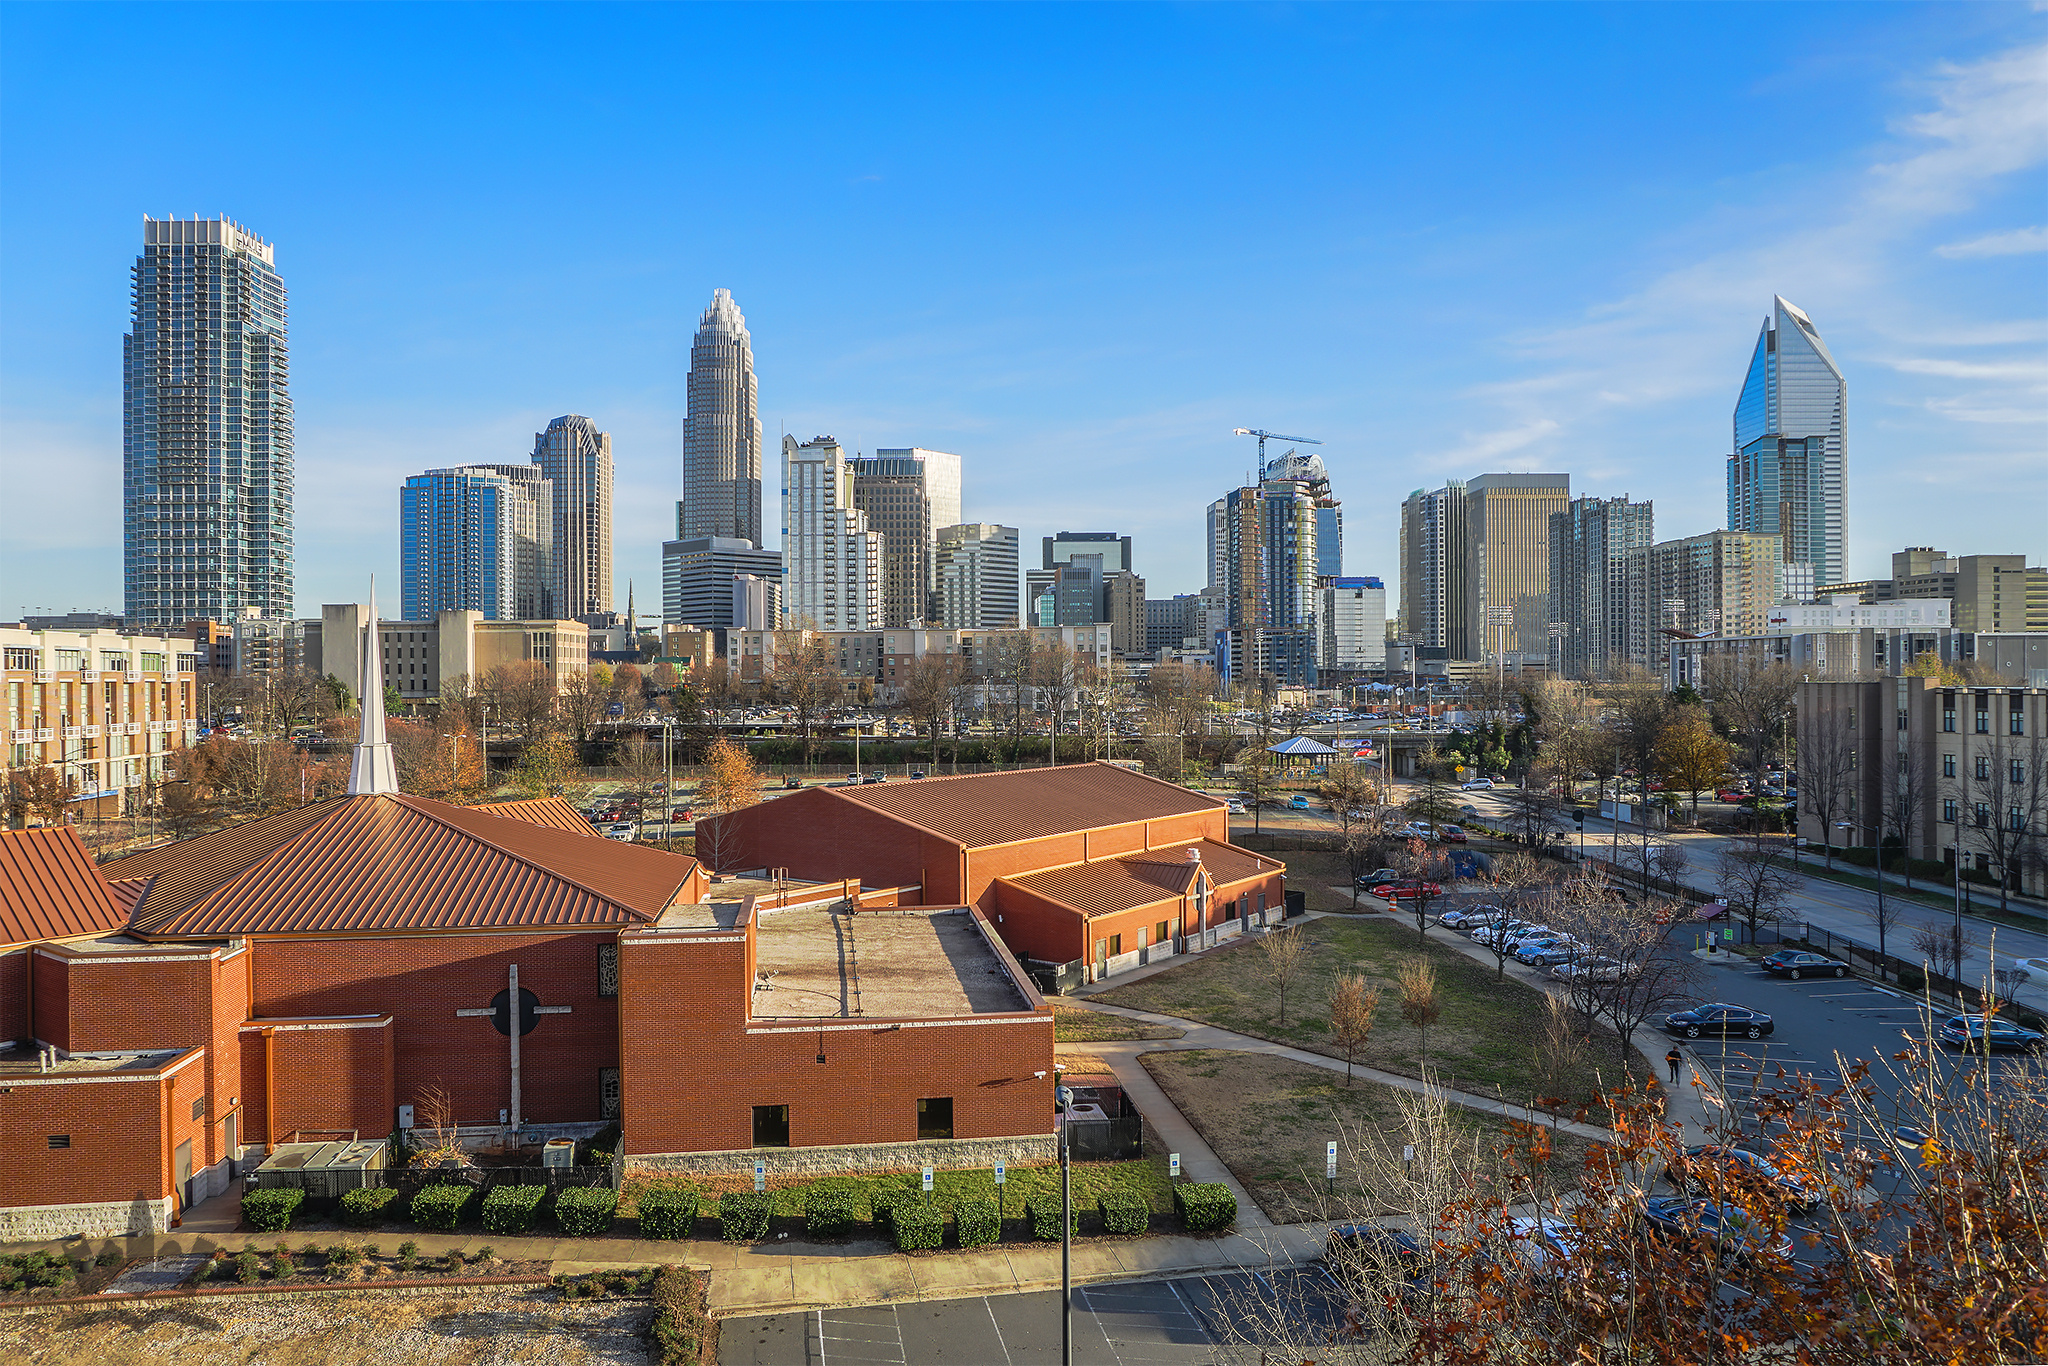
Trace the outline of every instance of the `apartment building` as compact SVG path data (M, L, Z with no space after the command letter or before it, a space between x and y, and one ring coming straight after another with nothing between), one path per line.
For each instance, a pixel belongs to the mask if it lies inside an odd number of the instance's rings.
M196 678L199 663L191 641L171 636L131 634L109 629L80 632L31 630L18 626L0 626L0 657L5 673L7 764L13 768L49 766L75 786L74 808L82 814L115 815L134 809L144 789L175 775L176 752L197 741L204 698Z

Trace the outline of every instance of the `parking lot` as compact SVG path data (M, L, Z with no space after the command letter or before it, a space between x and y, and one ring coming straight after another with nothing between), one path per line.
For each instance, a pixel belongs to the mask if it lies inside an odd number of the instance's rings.
M1023 1294L890 1304L723 1320L720 1329L719 1360L722 1366L836 1366L840 1363L1005 1363L1014 1366L1061 1361L1061 1299L1055 1290ZM1333 1324L1340 1307L1334 1284L1319 1267L1266 1273L1238 1273L1080 1287L1074 1293L1074 1360L1083 1363L1193 1363L1213 1361L1218 1346L1268 1335L1247 1328L1252 1302L1279 1307L1289 1321L1304 1326Z

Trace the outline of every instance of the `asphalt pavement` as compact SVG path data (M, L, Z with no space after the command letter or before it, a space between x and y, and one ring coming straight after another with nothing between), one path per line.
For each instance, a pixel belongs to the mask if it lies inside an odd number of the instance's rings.
M841 1363L1003 1363L1014 1366L1061 1361L1061 1300L1058 1291L912 1302L729 1319L720 1322L720 1366L837 1366ZM1278 1304L1294 1323L1335 1325L1341 1313L1341 1295L1322 1267L1276 1272L1248 1272L1084 1286L1074 1290L1073 1334L1075 1362L1120 1366L1126 1363L1208 1363L1218 1347L1262 1336L1246 1312L1250 1303Z

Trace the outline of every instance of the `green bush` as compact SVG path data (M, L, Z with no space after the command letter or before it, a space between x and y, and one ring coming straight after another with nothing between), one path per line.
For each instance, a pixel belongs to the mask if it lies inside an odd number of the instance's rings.
M1001 1239L1001 1219L999 1207L993 1199L963 1199L954 1206L954 1218L958 1243L963 1248L995 1244Z
M470 1186L458 1184L443 1184L423 1187L411 1198L410 1211L412 1221L423 1228L452 1231L466 1216L477 1194Z
M1897 984L1901 989L1910 993L1920 993L1926 988L1926 977L1923 971L1917 967L1903 966L1897 972Z
M1033 1238L1043 1241L1059 1241L1061 1237L1061 1202L1057 1197L1036 1199L1026 1203L1025 1214L1030 1224ZM1070 1236L1078 1232L1078 1214L1070 1215L1068 1232Z
M747 1242L760 1240L766 1236L772 1207L772 1200L766 1193L742 1192L729 1192L720 1197L719 1214L722 1238L730 1242Z
M598 1236L610 1231L617 1204L617 1193L607 1187L568 1188L555 1198L554 1215L564 1235L575 1237Z
M292 1188L250 1190L244 1195L241 1203L243 1220L253 1229L264 1232L279 1232L285 1230L304 1199L304 1191Z
M656 1312L650 1332L662 1366L699 1366L709 1332L709 1320L704 1308L703 1287L696 1274L683 1267L664 1265L655 1274L650 1292Z
M365 1187L350 1190L344 1193L339 1202L340 1217L344 1223L357 1227L374 1227L384 1221L387 1208L397 1197L398 1191L393 1188Z
M235 1257L236 1271L236 1279L243 1284L252 1284L260 1281L262 1274L261 1259L253 1252L246 1251Z
M1112 1234L1127 1235L1142 1234L1148 1230L1150 1210L1145 1201L1135 1193L1118 1190L1103 1193L1098 1199L1099 1210L1105 1232Z
M890 1220L894 1245L899 1251L930 1250L939 1248L943 1240L944 1212L939 1206L923 1198L898 1202L892 1209Z
M807 1236L814 1239L842 1238L848 1234L856 1217L857 1203L855 1192L842 1187L812 1186L804 1192Z
M878 1188L870 1193L870 1204L873 1223L882 1235L893 1239L893 1214L897 1205L922 1198L922 1191L912 1191L909 1187L900 1185Z
M1206 1232L1224 1229L1234 1224L1237 1214L1236 1198L1228 1186L1218 1183L1185 1183L1174 1188L1175 1211L1187 1232Z
M506 1236L523 1235L531 1229L541 1204L547 1194L547 1187L538 1185L501 1186L489 1192L482 1204L482 1221L485 1232Z
M668 1189L657 1189L642 1193L637 1202L640 1235L647 1238L669 1240L692 1238L699 1213L699 1198L696 1192Z

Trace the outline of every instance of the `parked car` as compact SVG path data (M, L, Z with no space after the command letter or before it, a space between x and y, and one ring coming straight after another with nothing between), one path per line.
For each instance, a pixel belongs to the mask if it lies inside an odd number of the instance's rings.
M1460 786L1462 790L1490 790L1496 785L1491 778L1482 777L1462 782Z
M598 831L604 838L624 842L632 842L635 837L635 826L629 821L598 826Z
M908 775L910 779L915 780L925 779L927 776L926 772L922 770L913 770Z
M791 776L787 779L783 785L785 789L792 790L800 789L804 787L804 780L800 777Z
M1406 1300L1417 1294L1425 1269L1426 1248L1420 1239L1406 1230L1371 1224L1350 1224L1333 1227L1325 1241L1324 1262L1329 1273L1349 1290L1375 1296L1390 1289Z
M1372 894L1383 899L1392 900L1414 899L1419 896L1436 897L1442 895L1443 890L1440 884L1433 882L1417 882L1413 880L1376 885L1370 889Z
M1247 814L1247 808L1243 802L1233 799L1225 802L1227 814L1236 815Z
M1356 885L1362 889L1370 890L1374 886L1382 883L1398 881L1405 875L1399 870L1388 867L1383 867L1356 878Z
M1672 1188L1682 1193L1715 1190L1713 1168L1718 1165L1741 1175L1749 1175L1770 1183L1783 1198L1790 1209L1801 1215L1811 1214L1821 1203L1819 1195L1796 1175L1784 1171L1762 1156L1750 1150L1719 1145L1699 1145L1683 1149L1667 1166L1665 1177Z
M1446 823L1439 831L1439 837L1442 841L1452 843L1463 843L1468 842L1468 836L1461 826Z
M1937 1031L1936 1038L1944 1044L1962 1051L2039 1051L2048 1037L2039 1031L2023 1027L2012 1021L1994 1016L1987 1021L1985 1015L1973 1013L1953 1016Z
M1655 1233L1685 1240L1711 1240L1722 1262L1745 1263L1766 1248L1786 1257L1792 1253L1792 1240L1784 1234L1775 1234L1741 1207L1731 1203L1681 1197L1655 1197L1644 1200L1642 1213Z
M864 785L870 785L884 783L887 779L888 774L884 773L879 772L867 774L862 781Z
M1487 927L1473 934L1474 940L1490 947L1497 946L1506 948L1510 953L1523 937L1548 931L1550 927L1541 923L1525 921L1511 921L1505 924Z
M1515 955L1518 961L1537 968L1552 968L1575 960L1586 953L1585 946L1568 938L1533 946L1525 945Z
M1749 794L1735 789L1722 789L1716 792L1717 799L1724 803L1737 804L1743 801Z
M1310 800L1306 794L1296 794L1288 801L1289 808L1293 810L1310 810Z
M1439 919L1439 923L1450 928L1457 928L1502 914L1502 908L1494 905L1480 905L1447 911Z
M1623 965L1617 960L1602 955L1572 959L1558 964L1551 969L1552 976L1569 984L1582 981L1609 982L1618 981L1624 972Z
M1773 953L1761 960L1760 965L1767 973L1785 975L1796 980L1806 975L1844 977L1850 974L1847 965L1824 955L1802 950L1785 949Z
M1752 1039L1774 1034L1774 1022L1771 1016L1738 1005L1715 1002L1667 1015L1664 1027L1668 1032L1696 1039L1704 1034L1739 1035Z

